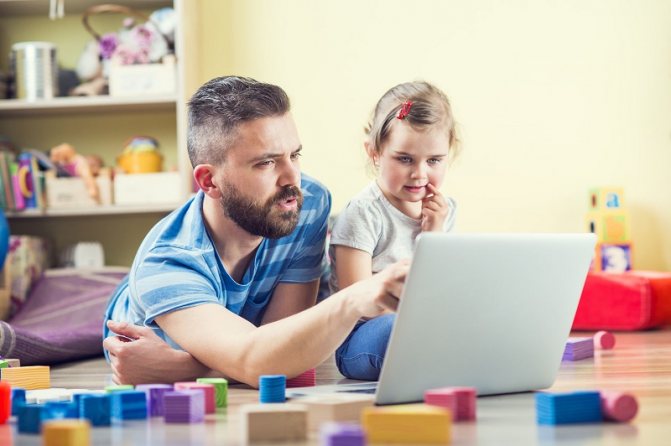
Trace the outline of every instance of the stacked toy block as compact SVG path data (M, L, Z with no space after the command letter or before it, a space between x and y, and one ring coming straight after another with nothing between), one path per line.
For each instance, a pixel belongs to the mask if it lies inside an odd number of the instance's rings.
M590 204L586 219L587 227L589 231L597 235L597 242L594 260L592 264L592 271L620 272L632 270L632 245L630 229L630 217L624 206L623 190L619 188L595 188L590 191Z
M535 394L537 420L538 424L554 425L584 423L595 423L604 421L621 422L631 421L636 415L638 411L638 403L635 397L629 393L613 391L576 391L559 393L541 392Z
M444 408L451 413L453 421L476 421L477 390L473 387L445 387L425 391L424 396L424 400L425 404Z

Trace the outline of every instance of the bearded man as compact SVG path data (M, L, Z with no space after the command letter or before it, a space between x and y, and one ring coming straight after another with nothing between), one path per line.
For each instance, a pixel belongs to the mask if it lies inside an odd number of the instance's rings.
M221 376L255 386L262 374L284 374L291 378L321 363L341 344L360 318L370 318L396 308L408 267L407 262L394 265L368 279L344 289L315 306L320 277L326 266L325 241L332 198L325 187L300 171L301 144L290 110L289 98L280 87L247 78L232 76L216 78L201 86L189 102L188 149L198 193L156 225L143 240L129 273L110 299L106 313L103 344L116 383L131 384L184 381L206 376Z

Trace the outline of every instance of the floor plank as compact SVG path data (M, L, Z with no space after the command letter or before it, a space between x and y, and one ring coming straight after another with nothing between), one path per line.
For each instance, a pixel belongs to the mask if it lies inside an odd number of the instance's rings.
M638 397L640 408L637 418L630 424L605 423L554 427L536 425L533 393L483 397L478 398L477 423L459 423L453 426L452 445L499 445L504 444L527 445L546 444L577 445L591 444L610 445L667 445L671 436L671 327L664 330L633 333L616 333L617 343L614 350L598 352L595 358L576 362L563 362L552 390L614 389L630 391ZM196 425L167 425L157 418L147 421L128 422L112 428L98 428L93 430L93 444L108 445L215 445L240 445L240 421L238 412L241 404L258 401L258 394L254 389L234 388L230 392L228 410L208 416L205 423ZM101 388L112 383L108 367L103 359L94 359L52 368L52 386L72 388ZM38 445L42 442L39 436L17 435L14 425L0 426L0 444ZM317 369L317 379L320 384L329 384L343 380L331 359ZM307 445L318 444L317 432L311 432ZM574 333L576 337L592 333Z

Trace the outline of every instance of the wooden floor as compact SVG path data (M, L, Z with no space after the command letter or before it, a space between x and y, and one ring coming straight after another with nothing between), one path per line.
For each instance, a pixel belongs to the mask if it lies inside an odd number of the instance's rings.
M671 445L671 329L637 333L616 333L617 343L615 350L598 353L594 359L563 363L557 379L551 390L610 389L631 391L638 397L640 408L637 418L630 424L605 423L554 427L536 425L533 393L478 398L477 423L460 423L453 425L452 445L531 445L540 444L583 445L587 444L610 445ZM128 422L119 427L93 429L93 445L240 445L238 407L244 403L257 401L257 391L239 388L230 390L228 411L208 416L205 423L194 425L167 425L159 418L143 421ZM103 359L98 359L52 368L52 386L72 388L101 388L110 383L109 369ZM32 435L17 435L15 425L0 426L0 444L41 445L41 437ZM338 382L342 379L331 361L318 368L318 382L322 384ZM311 432L307 445L318 444L318 432ZM574 333L579 336L591 333Z

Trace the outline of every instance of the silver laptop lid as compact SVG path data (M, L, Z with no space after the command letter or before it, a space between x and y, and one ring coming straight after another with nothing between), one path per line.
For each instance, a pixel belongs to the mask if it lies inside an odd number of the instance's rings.
M376 400L379 405L422 400L425 389L447 386L474 386L481 395L534 390L549 387L555 379L594 249L596 239L593 234L462 234L422 233L418 239L410 271L403 291L396 322L393 328L378 386Z

